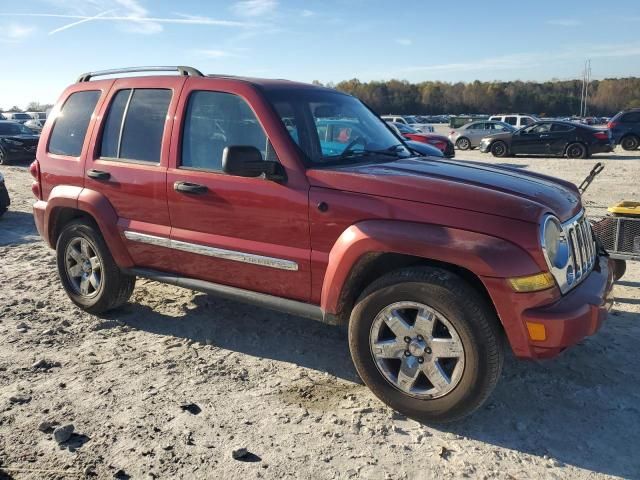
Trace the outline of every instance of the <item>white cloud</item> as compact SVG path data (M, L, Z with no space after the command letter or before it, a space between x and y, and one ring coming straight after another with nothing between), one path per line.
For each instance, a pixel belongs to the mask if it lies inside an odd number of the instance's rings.
M570 27L576 27L582 25L582 23L580 20L572 19L553 19L546 22L549 25L559 26Z
M412 40L407 38L400 38L395 40L396 42L397 43L403 46L409 46L413 44Z
M307 9L303 9L300 13L302 17L311 17L317 14L313 11Z
M124 31L141 34L151 34L163 32L163 24L235 27L241 28L254 27L254 23L229 20L224 20L203 16L198 16L183 14L176 14L172 17L154 17L136 0L47 0L64 13L0 13L0 16L15 17L36 17L65 19L71 21L52 30L49 34L55 34L88 22L114 22Z
M36 29L34 26L13 23L6 25L0 25L0 43L16 43L21 41L29 37L35 33Z
M232 5L231 10L237 15L249 17L255 17L267 15L273 13L276 9L278 5L278 0L241 0Z
M463 62L407 67L401 70L406 73L427 72L471 72L493 70L529 69L543 66L554 61L575 61L578 69L584 59L593 58L627 57L640 56L640 43L633 44L613 44L572 46L552 53L528 52L486 58L467 62Z

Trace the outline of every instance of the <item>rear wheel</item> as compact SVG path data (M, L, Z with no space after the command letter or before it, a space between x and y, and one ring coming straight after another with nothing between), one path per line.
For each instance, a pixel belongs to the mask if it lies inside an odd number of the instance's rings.
M460 137L456 142L456 147L461 150L467 150L471 148L471 143L469 139L465 137Z
M493 156L498 157L504 157L507 155L508 151L506 144L502 141L495 141L491 146L491 152Z
M634 135L628 135L622 139L620 143L623 149L628 151L632 150L636 150L640 144L640 138Z
M386 404L398 411L420 421L439 423L453 421L468 415L480 406L492 392L500 375L504 355L501 335L495 315L482 297L460 277L442 269L419 267L395 271L378 279L363 292L352 312L349 327L349 341L352 357L357 370L366 385Z
M136 277L122 273L112 257L99 231L89 222L82 220L77 220L70 223L64 228L59 237L56 246L58 271L65 291L74 303L87 312L97 314L116 308L127 302L134 288Z
M626 261L621 259L612 259L614 267L614 271L613 274L614 276L614 280L617 281L621 279L625 273L626 271Z
M1 146L0 148L0 165L2 165L6 163L7 159L7 155L5 151Z
M583 144L579 143L573 143L568 145L566 151L566 155L568 158L583 159L587 157L587 148Z

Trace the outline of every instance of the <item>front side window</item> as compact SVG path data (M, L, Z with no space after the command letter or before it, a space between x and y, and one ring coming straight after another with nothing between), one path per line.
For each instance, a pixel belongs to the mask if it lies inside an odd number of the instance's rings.
M167 114L172 95L171 89L126 89L118 91L111 102L103 130L100 157L158 163L160 162L162 141Z
M48 153L73 157L78 157L80 156L90 120L100 96L101 92L96 90L73 93L65 102L60 112L56 118L50 138L48 148Z
M293 91L289 90L269 90L265 92L267 97L274 106L288 132L304 153L306 162L309 166L338 165L364 161L382 160L388 161L396 157L410 157L410 153L380 118L370 111L367 107L354 97L337 92L318 89L302 89ZM412 133L416 131L404 123L400 117L394 117L399 121L393 125L404 133ZM296 124L296 136L286 123L292 121ZM283 104L290 105L284 116ZM290 120L289 115L294 115L294 119Z
M261 152L264 159L274 159L274 153L266 135L255 115L245 100L236 95L227 93L206 91L196 91L190 94L187 108L183 130L181 156L181 167L218 171L222 170L222 159L224 148L228 146L253 146ZM286 113L286 128L295 139L297 136L296 118L290 113Z
M34 132L27 127L21 124L15 123L0 123L0 135L33 135Z
M521 125L524 126L534 123L534 120L529 117L521 117Z

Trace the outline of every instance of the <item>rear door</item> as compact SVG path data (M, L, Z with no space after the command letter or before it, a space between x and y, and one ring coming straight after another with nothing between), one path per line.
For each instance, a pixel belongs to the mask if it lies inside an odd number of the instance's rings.
M311 284L308 203L309 186L303 169L298 164L297 152L280 120L255 88L245 82L236 81L189 78L182 95L176 118L176 129L172 140L171 157L167 178L168 201L172 225L171 240L174 269L184 276L302 301L309 301ZM259 177L251 178L228 175L222 172L222 157L225 147L232 145L254 146L261 151L263 158L280 162L287 173L286 181L279 183Z
M119 79L115 81L99 115L102 120L94 135L85 166L85 187L97 191L106 197L118 215L118 227L126 239L129 252L136 266L167 270L172 266L170 251L164 243L155 239L169 238L170 224L166 190L167 163L173 120L180 92L185 81L184 77L168 77L129 78Z
M563 155L571 137L575 136L576 127L562 123L552 123L547 142L547 153L551 155Z

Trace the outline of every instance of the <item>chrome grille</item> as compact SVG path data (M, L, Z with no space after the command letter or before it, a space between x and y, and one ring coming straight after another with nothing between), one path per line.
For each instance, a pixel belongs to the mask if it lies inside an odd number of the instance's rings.
M565 223L563 227L569 240L572 254L570 258L571 265L575 274L575 280L570 284L570 288L574 286L587 276L595 264L596 256L596 248L590 223L583 214Z

